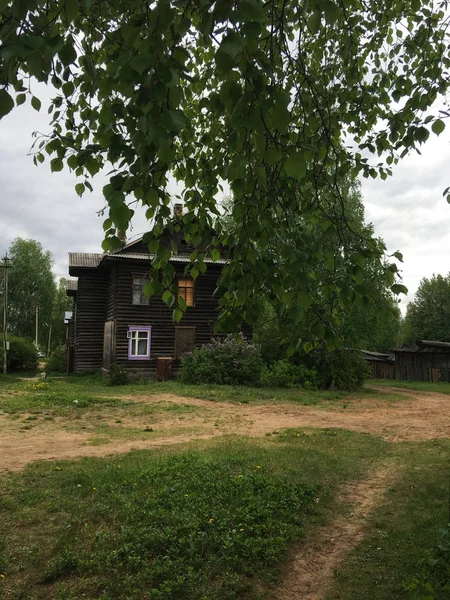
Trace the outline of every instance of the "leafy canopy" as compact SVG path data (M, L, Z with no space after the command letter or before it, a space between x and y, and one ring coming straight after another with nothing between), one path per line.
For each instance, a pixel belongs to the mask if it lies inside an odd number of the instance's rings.
M438 275L433 275L430 279L426 278L422 279L413 301L408 304L406 317L402 325L401 336L403 342L412 343L420 339L450 341L450 273L446 276Z
M176 298L169 248L159 239L170 218L167 184L171 173L181 182L187 213L176 225L195 246L189 270L193 277L205 271L205 257L217 258L217 245L233 246L232 261L222 270L222 323L233 328L244 318L252 322L260 311L254 299L268 289L300 318L315 283L315 273L307 266L321 251L313 239L292 236L292 214L298 214L334 236L346 227L345 214L330 217L323 202L323 191L334 190L339 198L339 183L347 174L386 178L397 159L426 141L432 131L439 136L446 124L426 111L449 86L449 60L445 16L448 1L416 0L282 0L107 0L0 0L0 117L28 99L37 111L42 103L33 93L33 79L53 85L54 97L50 107L52 133L36 143L35 163L43 162L48 154L53 172L68 166L82 180L75 185L78 194L92 188L90 181L104 166L111 169L110 183L103 190L109 213L104 223L106 252L121 247L115 229L127 230L135 203L142 203L154 225L147 238L156 268L147 293L163 293L178 320L185 309ZM233 192L233 215L242 228L231 238L221 231L211 232L211 215L217 212L217 197L225 182ZM347 289L333 288L345 304L354 302L361 281L359 271ZM356 266L381 249L368 240L354 258ZM326 327L317 334L333 338L333 328ZM332 258L325 252L324 264Z

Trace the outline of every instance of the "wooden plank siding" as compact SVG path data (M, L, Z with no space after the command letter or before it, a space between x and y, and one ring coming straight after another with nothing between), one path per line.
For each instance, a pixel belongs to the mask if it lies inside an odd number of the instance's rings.
M115 315L116 329L115 362L133 371L141 377L156 373L156 358L161 356L173 358L175 350L175 338L176 326L195 327L195 345L199 346L210 342L213 335L213 326L218 314L218 298L213 296L220 267L209 267L207 273L198 277L195 282L195 306L188 308L181 322L175 325L172 319L172 309L165 304L160 297L152 297L148 306L132 305L132 276L145 277L148 271L148 266L141 260L127 260L116 263L116 302ZM151 336L151 355L149 360L129 360L128 355L128 341L127 336L128 326L140 326L152 327ZM177 276L184 277L184 264L174 264ZM176 373L179 367L179 361L174 361L173 369Z
M78 287L75 322L75 348L74 373L94 372L101 369L103 360L103 348L104 326L106 318L106 304L108 284L108 273L100 269L86 269L78 274Z
M432 375L431 370L436 369L444 371L450 371L450 353L420 352L407 352L403 351L399 352L395 351L396 379L400 380L423 381L432 381Z
M130 370L135 376L142 377L153 376L156 372L156 357L175 357L176 327L195 327L195 347L209 343L214 335L213 327L218 317L218 297L214 293L222 265L210 264L206 273L195 280L195 305L188 308L180 323L174 324L172 318L172 309L166 306L161 297L152 297L148 305L132 305L132 287L133 277L145 278L150 267L150 261L138 258L122 258L111 255L98 266L86 267L71 266L70 274L78 277L78 289L74 314L74 373L84 373L105 370L114 362ZM150 359L128 359L129 341L127 335L130 326L151 327ZM185 264L173 262L177 277L184 277ZM177 373L181 360L173 360L173 374ZM251 327L245 325L242 332L251 337ZM108 339L108 350L104 351L104 339ZM107 334L105 337L105 323L107 323Z
M381 361L367 361L368 364L370 364L372 371L372 378L381 379L395 379L395 364L390 363Z

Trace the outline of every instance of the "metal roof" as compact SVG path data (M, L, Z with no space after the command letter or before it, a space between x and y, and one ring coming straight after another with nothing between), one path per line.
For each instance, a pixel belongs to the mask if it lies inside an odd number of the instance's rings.
M94 268L98 266L103 258L104 254L96 253L69 253L69 267Z
M137 259L142 260L152 260L155 256L154 254L138 253L122 253L121 252L108 255L104 255L106 259L110 257L113 258ZM170 262L189 263L191 262L189 255L174 255L170 258ZM208 264L227 264L228 260L226 259L219 259L214 261L210 258L205 258L204 262Z
M405 344L401 346L394 349L394 352L433 353L450 353L450 343L436 340L417 340L415 344Z

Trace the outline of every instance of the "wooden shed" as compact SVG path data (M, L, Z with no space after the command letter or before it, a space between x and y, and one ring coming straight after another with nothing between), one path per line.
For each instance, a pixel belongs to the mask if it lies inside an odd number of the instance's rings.
M395 359L393 354L382 353L363 350L361 353L361 357L370 367L372 371L372 378L387 379L395 379Z
M429 340L419 340L414 344L404 345L395 349L396 379L401 380L441 382L450 382L450 343L446 342Z

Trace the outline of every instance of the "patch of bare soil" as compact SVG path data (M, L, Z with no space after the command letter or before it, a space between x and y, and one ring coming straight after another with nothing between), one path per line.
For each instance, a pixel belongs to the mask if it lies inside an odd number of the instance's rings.
M147 439L127 439L127 428L142 429L149 425L149 416L126 418L120 426L115 424L116 415L106 407L102 411L102 421L114 429L110 438L113 443L96 446L89 445L92 432L88 430L76 432L62 430L68 423L58 419L45 425L26 429L0 415L0 470L17 470L36 460L49 459L69 459L81 456L102 456L161 445L215 437L221 435L235 434L258 437L287 428L340 428L373 434L390 441L416 441L439 438L450 438L450 397L445 394L413 392L408 390L406 398L398 402L388 402L381 399L363 398L349 402L345 409L340 401L325 409L316 407L289 404L241 405L167 395L154 395L123 398L143 404L191 405L202 410L176 416L170 411L159 413L155 421L154 433ZM108 428L100 434L107 439ZM123 435L119 436L117 431L121 426Z
M323 600L332 582L334 574L348 553L356 547L363 539L367 520L375 506L381 502L385 491L393 481L394 473L392 468L384 466L370 474L366 479L346 486L342 496L342 500L350 510L318 529L314 533L314 539L307 539L292 552L291 559L288 563L283 584L276 590L274 597L278 600Z

